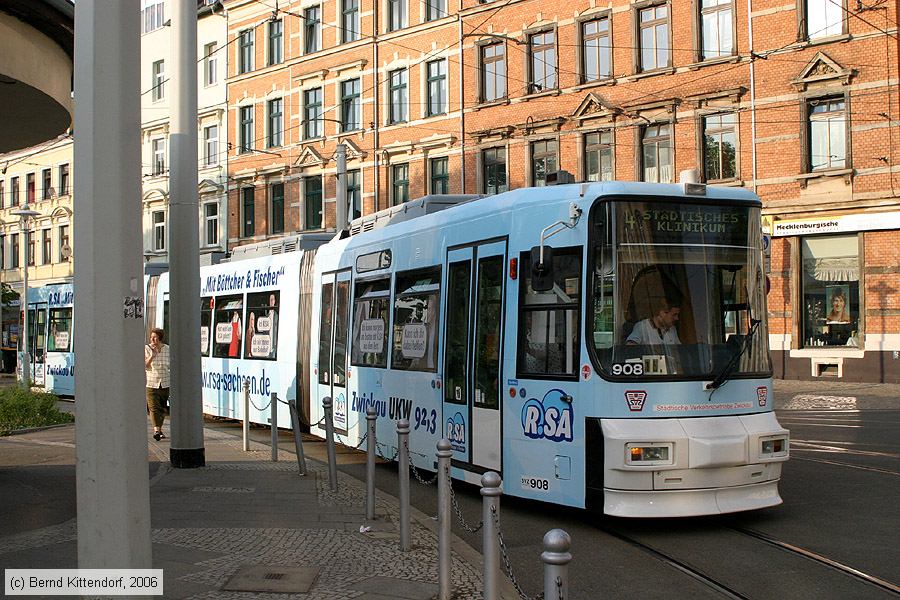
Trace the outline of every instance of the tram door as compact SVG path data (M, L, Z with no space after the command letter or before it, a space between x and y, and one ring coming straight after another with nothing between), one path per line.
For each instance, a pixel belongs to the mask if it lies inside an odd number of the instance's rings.
M31 303L29 307L29 333L29 351L31 363L30 368L31 380L35 386L43 386L45 382L44 364L45 360L47 324L47 303Z
M318 400L320 404L325 397L331 397L333 404L333 418L335 430L346 434L348 427L348 408L347 379L350 283L350 270L334 273L324 274L320 283L321 305L317 376Z
M452 442L454 465L478 472L486 470L501 472L501 400L502 328L505 285L506 240L497 242L487 242L448 251L446 266L447 278L443 418L445 436Z

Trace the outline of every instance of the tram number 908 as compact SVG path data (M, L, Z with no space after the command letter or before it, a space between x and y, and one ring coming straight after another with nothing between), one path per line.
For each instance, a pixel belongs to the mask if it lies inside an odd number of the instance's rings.
M549 480L544 478L526 477L521 477L521 485L523 489L531 490L548 491L549 489Z
M634 363L616 363L612 365L612 374L615 375L637 375L635 376L643 375L644 371L644 363L636 362Z

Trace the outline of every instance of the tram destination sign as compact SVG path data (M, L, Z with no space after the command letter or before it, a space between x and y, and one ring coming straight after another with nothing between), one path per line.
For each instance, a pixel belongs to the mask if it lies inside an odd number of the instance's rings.
M665 243L680 244L704 244L746 246L748 242L748 220L751 214L759 214L747 207L724 205L675 205L668 203L642 202L618 202L618 243L657 244Z

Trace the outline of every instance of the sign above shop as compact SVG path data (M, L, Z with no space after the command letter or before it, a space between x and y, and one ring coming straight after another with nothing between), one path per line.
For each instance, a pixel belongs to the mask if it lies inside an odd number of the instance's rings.
M777 220L772 223L772 235L776 237L834 233L856 232L860 231L877 230L900 229L900 212L887 212L846 215L827 218L788 220Z

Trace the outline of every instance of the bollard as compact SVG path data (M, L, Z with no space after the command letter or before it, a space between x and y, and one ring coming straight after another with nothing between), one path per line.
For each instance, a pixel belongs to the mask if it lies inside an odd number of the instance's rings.
M300 430L300 422L299 413L295 399L288 400L289 410L291 417L292 427L295 445L295 450L298 462L299 474L303 476L307 475L305 459L305 455L302 442L302 436Z
M326 445L328 461L330 491L336 492L338 488L337 481L334 428L333 424L332 401L330 397L323 398L323 406L325 414L326 436Z
M482 488L480 492L483 498L483 600L499 600L499 595L500 556L497 526L499 514L499 506L502 480L498 473L490 471L481 476Z
M243 424L242 428L243 436L243 451L247 452L250 450L249 437L249 417L250 395L249 380L245 379L243 387L244 394L243 417Z
M409 421L405 419L400 419L397 424L398 444L399 507L400 521L400 551L405 552L410 551L410 535L409 526L410 517L409 458L408 440L409 436Z
M276 392L272 392L270 396L270 414L271 438L271 448L272 462L278 462L278 429L277 414L278 414L277 405L278 401Z
M376 435L375 430L377 414L374 406L369 406L366 411L367 432L366 436L367 442L366 481L366 519L370 521L375 519L375 465Z
M568 564L573 557L569 552L571 541L569 534L561 529L552 529L546 533L543 539L544 551L541 555L541 559L544 564L544 600L568 600Z
M439 600L449 600L451 593L451 528L453 515L451 501L450 463L452 455L452 448L448 439L444 438L437 442L438 474L437 480L438 484L438 552Z

